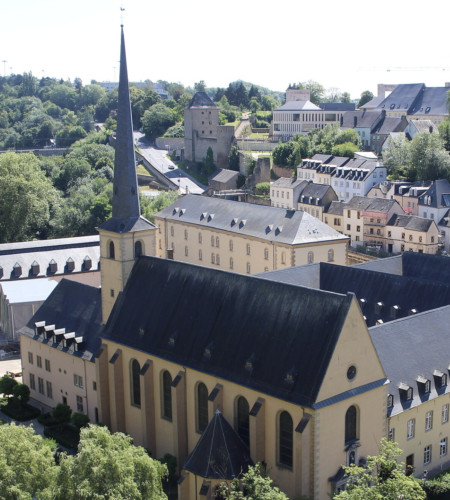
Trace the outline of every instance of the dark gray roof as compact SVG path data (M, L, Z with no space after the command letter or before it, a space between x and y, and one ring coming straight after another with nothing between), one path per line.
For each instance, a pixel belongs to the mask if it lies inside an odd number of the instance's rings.
M360 109L372 109L377 107L384 99L384 97L382 96L376 96L371 100L369 101L365 104L360 107Z
M435 115L448 116L449 111L446 99L447 99L447 93L450 89L447 87L425 87L423 91L419 93L417 101L414 108L408 110L408 115L425 115L423 114Z
M447 375L450 356L447 327L450 315L450 306L446 306L404 318L368 329L383 367L390 382L388 392L394 396L394 406L388 409L388 415L393 415L450 392L450 385L440 386L440 379L435 375L437 371ZM401 397L399 387L400 383L413 388L413 401L407 401ZM416 378L420 376L431 381L431 390L429 394L423 391L423 384L419 384Z
M402 255L402 274L405 276L449 284L450 282L450 260L449 258L436 255L422 254L414 252L404 252Z
M439 226L450 227L450 208L444 215L438 224Z
M345 204L338 201L333 201L329 207L327 211L327 214L332 215L338 215L342 217Z
M348 111L343 114L341 121L341 127L348 128L354 128L355 126L355 117L356 119L356 125L357 125L363 115L364 111L362 110L355 110L353 111Z
M319 103L318 105L322 110L327 111L340 111L338 112L347 111L351 111L355 110L355 103Z
M374 212L386 213L390 211L393 206L399 203L395 200L391 199L374 197L375 198L370 198L366 196L355 196L347 202L343 204L343 209L348 209L369 211ZM402 210L399 204L399 210L402 211Z
M327 162L328 165L341 166L343 166L347 164L350 160L351 159L347 157L343 157L333 156L332 159Z
M120 219L138 218L140 214L139 193L137 181L135 152L134 148L133 129L128 79L124 35L122 26L121 35L120 74L118 96L117 131L116 136L112 210L112 217Z
M450 186L449 182L445 179L441 179L433 182L429 188L419 199L418 204L422 206L429 206L435 208L441 208L450 207ZM429 198L431 197L430 203L425 203L425 197Z
M406 317L412 309L421 312L450 304L450 282L431 281L426 279L395 275L377 271L371 271L359 266L352 266L348 267L324 263L319 263L320 283L320 289L340 294L349 292L355 294L360 303L362 313L365 317L368 326L374 326L376 322L380 320L385 323L397 318ZM304 271L297 268L290 268L288 273L281 271L275 271L264 273L259 276L276 281L294 283L297 277L300 283L313 287L317 280L317 269ZM392 309L395 305L399 307L395 316ZM377 303L383 304L377 311Z
M377 110L371 111L366 111L364 110L363 114L358 121L356 128L372 128L376 122L376 121L380 119L381 111Z
M308 182L304 180L298 179L294 177L284 178L286 177L281 177L272 183L271 182L271 187L288 188L294 188L304 183L305 187L308 183Z
M223 416L221 412L217 410L198 441L194 449L188 456L183 465L183 469L189 471L197 476L207 479L216 479L231 480L240 476L240 474L248 472L248 467L254 465L250 457L250 452L248 448L233 428Z
M351 266L351 267L375 271L382 272L395 275L402 275L402 255L398 255L393 257L381 259L376 259L372 261L365 262Z
M226 182L233 178L238 177L239 173L239 172L233 170L225 169L221 169L217 172L216 172L209 177L209 179L218 182Z
M433 220L411 215L398 215L394 214L391 218L386 225L389 226L396 226L403 227L406 229L414 231L427 232L431 226L436 223Z
M102 324L101 289L66 279L62 279L57 286L27 324L19 333L68 354L94 362L94 355L101 345L100 336ZM34 324L38 322L44 322L48 325L55 325L55 329L65 329L65 333L75 332L75 337L83 337L83 344L80 344L80 351L74 351L73 344L65 349L60 341L57 345L50 340L36 334Z
M156 229L155 225L143 217L141 215L140 217L126 218L121 218L113 217L109 219L100 226L99 225L99 229L119 233L134 232L152 229Z
M170 361L293 403L310 407L314 405L334 349L353 300L352 294L342 295L274 282L251 276L241 275L170 260L144 256L139 258L132 271L123 292L119 295L108 321L103 338ZM287 372L295 371L294 382L286 382ZM213 350L209 356L205 351L206 347Z
M310 182L305 187L300 194L298 202L309 204L316 205L315 200L319 199L318 207L323 205L323 200L327 195L335 193L333 189L330 185L319 184ZM337 199L337 195L335 195L335 199ZM310 202L310 197L312 199ZM328 203L328 201L325 202Z
M418 132L425 131L430 132L430 130L433 132L438 132L438 128L437 127L431 120L427 120L411 119L410 122L417 130Z
M187 107L187 109L194 107L219 108L218 107L207 94L203 91L198 91L200 92L196 92L192 99Z
M313 263L315 264L310 264L260 273L256 276L266 279L279 282L316 289L320 289L320 263Z
M83 237L55 239L51 240L4 244L0 245L0 281L13 280L21 280L25 278L41 278L47 276L58 276L83 272L99 271L100 252L99 235ZM21 273L17 278L12 270L17 262L21 268ZM49 264L52 259L57 263L57 272L51 272ZM73 259L74 269L69 271L66 264L69 259ZM33 274L31 267L33 263L37 263L39 267L37 274ZM91 267L87 267L88 262L83 260L87 257L91 260Z
M323 163L330 164L330 162L334 157L333 155L321 154L316 154L310 159L320 161Z
M284 243L294 245L318 241L343 240L348 239L316 218L304 212L273 207L193 195L186 195L154 216L168 220L179 220L183 222L213 229L223 230L240 235L247 235L269 241Z
M400 111L409 113L415 106L420 94L425 86L422 82L418 84L399 84L377 107L377 109L383 109L386 111Z
M320 108L308 100L306 101L290 101L278 108L274 111L298 111L303 110L320 111Z
M401 117L384 117L375 127L371 132L371 134L384 135L388 135L392 132L402 132L406 127L408 123L406 119L402 119Z

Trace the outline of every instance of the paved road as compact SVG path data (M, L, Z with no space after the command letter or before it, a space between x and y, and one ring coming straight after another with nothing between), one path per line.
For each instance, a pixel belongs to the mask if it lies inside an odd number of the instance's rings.
M174 164L167 155L167 151L153 148L145 138L145 136L139 132L134 132L135 143L141 153L152 165L152 166L174 182L179 185L180 190L184 195L186 191L193 194L202 194L208 187L200 184Z

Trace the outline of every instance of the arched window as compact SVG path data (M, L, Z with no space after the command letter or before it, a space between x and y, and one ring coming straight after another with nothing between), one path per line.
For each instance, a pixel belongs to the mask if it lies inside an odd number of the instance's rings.
M199 383L197 387L197 431L203 432L206 428L208 424L208 391L204 383Z
M234 267L234 262L233 258L230 258L230 269L233 269Z
M143 254L143 246L141 241L139 240L137 241L136 241L134 246L135 256L136 258Z
M213 252L211 255L211 263L214 264L215 264L215 255Z
M279 463L286 466L291 467L293 466L293 421L289 413L284 411L279 414Z
M286 264L286 256L285 252L282 252L281 259L282 264Z
M220 256L218 253L216 256L216 264L219 265L220 265Z
M230 250L231 251L233 251L233 240L230 240L229 244Z
M247 255L250 255L250 244L247 244Z
M314 261L314 257L313 252L309 252L308 255L308 264L312 264Z
M174 228L175 227L171 226L171 236L174 236Z
M141 405L140 380L140 367L139 363L135 358L131 362L131 403L132 405L140 407Z
M265 248L264 253L265 259L268 260L269 258L269 252L268 248Z
M185 229L184 234L185 241L186 240L188 240L188 233L187 229Z
M188 256L188 248L189 247L185 246L185 256Z
M166 418L172 420L172 395L171 390L172 378L169 372L165 370L162 375L162 415Z
M249 274L251 273L251 269L249 261L247 264L247 273Z
M199 250L199 260L202 260L202 250Z
M114 242L112 241L110 241L109 246L109 258L111 259L115 259L115 249Z
M198 242L201 243L202 243L202 233L199 232L198 235Z
M334 261L334 252L331 248L328 252L328 262L330 262Z
M214 246L215 240L214 236L211 236L211 246Z
M236 413L237 433L249 448L249 405L245 397L240 396L237 401Z
M345 416L345 441L346 443L353 440L357 439L357 411L356 407L352 405L348 409Z
M216 247L219 247L220 245L220 241L218 235L216 238Z

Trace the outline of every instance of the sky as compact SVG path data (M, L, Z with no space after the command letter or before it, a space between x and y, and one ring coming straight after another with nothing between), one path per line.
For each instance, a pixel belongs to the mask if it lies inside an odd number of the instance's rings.
M332 87L348 92L356 99L366 89L376 94L378 83L394 84L423 82L428 86L443 86L446 81L450 82L447 3L442 0L373 2L354 0L301 2L297 0L282 0L275 2L180 0L157 1L139 0L0 0L0 75L32 71L34 75L72 79L79 76L86 85L93 79L100 81L116 81L118 77L121 14L120 7L124 7L124 25L130 81L165 80L193 86L194 82L204 80L207 86L227 87L229 82L240 79L283 92L290 83L311 80L319 81L326 89Z

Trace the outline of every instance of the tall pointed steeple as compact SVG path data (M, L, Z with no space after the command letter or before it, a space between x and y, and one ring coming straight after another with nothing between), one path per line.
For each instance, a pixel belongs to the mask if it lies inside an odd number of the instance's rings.
M132 218L140 216L140 209L137 180L133 133L133 129L129 88L127 68L125 44L123 26L121 26L121 41L120 72L118 98L118 109L115 154L114 186L113 205L113 217L122 218Z

